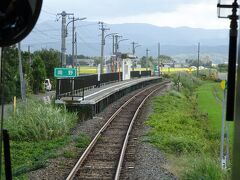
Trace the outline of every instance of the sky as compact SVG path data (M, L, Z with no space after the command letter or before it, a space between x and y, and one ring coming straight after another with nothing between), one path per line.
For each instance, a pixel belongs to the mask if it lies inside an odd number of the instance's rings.
M39 21L40 22L48 20L56 20L56 14L60 13L64 10L68 13L74 13L75 17L87 17L87 21L102 21L109 24L130 23L146 23L158 26L180 27L184 26L196 28L215 29L229 29L229 19L217 19L217 0L89 0L85 1L81 0L44 0L41 15ZM226 2L232 2L229 0L223 0Z

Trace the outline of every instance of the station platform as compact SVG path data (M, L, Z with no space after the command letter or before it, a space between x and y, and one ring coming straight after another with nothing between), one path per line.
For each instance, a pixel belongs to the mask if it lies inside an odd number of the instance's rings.
M62 98L55 101L56 104L64 104L68 107L72 108L73 109L84 109L85 111L89 111L90 115L93 116L97 114L103 110L106 107L113 102L127 94L135 90L140 89L150 84L156 83L161 81L163 79L160 77L143 77L141 78L137 78L129 80L122 81L110 83L97 88L94 88L87 90L84 91L84 97L62 97Z

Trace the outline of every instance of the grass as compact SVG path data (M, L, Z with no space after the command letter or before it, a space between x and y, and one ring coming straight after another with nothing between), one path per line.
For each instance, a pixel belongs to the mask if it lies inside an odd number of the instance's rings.
M27 174L31 171L46 167L48 165L49 159L60 157L73 158L77 156L76 152L72 152L71 149L65 148L66 147L73 143L75 147L76 146L83 148L87 146L90 140L90 138L84 134L80 134L77 139L70 135L71 130L76 124L78 119L77 114L68 112L66 109L62 108L55 107L52 105L47 105L42 103L37 100L27 100L27 102L18 103L16 114L11 114L5 122L4 126L9 130L10 136L12 164L13 173L14 179L28 179Z
M26 142L12 141L11 144L12 165L13 169L13 176L17 178L21 178L21 176L23 176L27 173L31 171L46 167L48 162L49 157L50 158L55 158L57 155L56 151L61 148L63 147L70 142L70 136L66 137L56 138L52 140L41 141L35 142Z
M76 138L74 140L76 144L76 148L77 147L81 149L86 148L90 142L90 138L84 134L81 134Z
M165 95L154 98L153 106L154 110L148 119L147 123L151 128L145 139L146 140L165 153L170 162L165 166L180 179L194 180L197 179L221 180L229 179L228 174L223 172L220 167L218 159L219 154L220 144L221 116L221 104L217 102L216 98L213 94L213 88L216 88L216 83L202 82L194 79L194 77L187 77L181 78L182 87L180 92L172 91ZM216 119L219 117L220 115L220 119Z
M5 128L9 129L11 139L16 140L25 141L42 140L46 140L65 135L65 134L69 133L70 129L76 124L78 118L76 113L69 113L66 109L62 108L54 107L51 105L44 104L43 102L38 101L28 100L27 102L23 102L19 104L16 110L16 113L9 117L5 124Z
M221 130L221 126L222 110L222 106L221 102L218 101L214 95L214 88L218 88L216 86L217 84L213 82L209 82L205 83L197 89L198 101L198 106L200 110L200 111L208 113L209 123L209 124L213 130L220 132L218 131Z

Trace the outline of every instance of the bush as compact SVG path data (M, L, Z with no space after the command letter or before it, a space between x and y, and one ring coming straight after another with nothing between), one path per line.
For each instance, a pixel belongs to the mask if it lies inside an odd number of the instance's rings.
M67 134L77 121L77 113L70 113L65 109L54 107L51 105L47 105L39 101L28 100L27 102L23 102L18 105L15 115L10 116L5 123L5 128L9 129L11 139L15 140L26 141L33 141L46 140L61 136Z

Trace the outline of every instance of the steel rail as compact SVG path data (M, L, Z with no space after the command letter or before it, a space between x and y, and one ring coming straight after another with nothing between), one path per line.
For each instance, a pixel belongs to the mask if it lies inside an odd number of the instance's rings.
M146 97L145 98L139 106L136 111L132 119L127 132L126 135L123 146L121 151L121 155L120 156L119 161L116 172L114 180L119 180L122 167L123 162L125 155L125 154L127 147L129 138L133 125L138 114L140 110L144 104L145 102L153 93L162 88L163 87L160 87L154 90ZM163 85L165 84L164 82Z
M144 92L148 90L149 89L153 88L154 86L158 86L159 84L158 85L154 85L147 88L141 91L132 97L121 106L108 120L99 131L91 142L86 149L78 161L75 165L74 167L66 179L67 180L72 180L75 176L80 167L91 151L94 146L97 142L101 135L109 125L114 119L122 110L125 106L126 106L134 99L139 95ZM162 85L166 83L167 82L164 82L160 84Z

